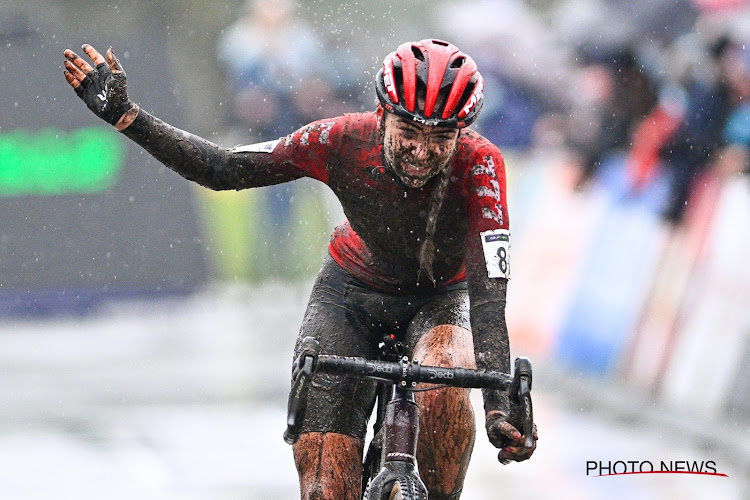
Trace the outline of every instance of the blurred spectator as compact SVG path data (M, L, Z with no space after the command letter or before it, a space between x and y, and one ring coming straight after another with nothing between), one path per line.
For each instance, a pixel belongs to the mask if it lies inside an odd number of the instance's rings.
M681 85L684 102L683 117L676 131L661 149L661 159L669 169L672 178L670 195L665 213L666 220L673 223L679 223L682 219L689 197L692 183L710 164L725 143L725 127L738 99L737 77L733 73L737 72L737 51L741 49L727 36L721 36L707 46L711 71L705 74L703 67L700 71L691 71L683 81L677 82Z
M651 76L647 74L638 60L635 49L631 46L626 46L609 53L584 53L583 58L588 62L579 69L578 89L578 98L573 107L567 133L569 145L579 156L582 168L581 183L584 183L593 177L602 163L611 155L624 153L630 147L632 134L636 128L653 109L657 101L657 87Z
M244 144L271 140L287 135L310 121L338 115L352 107L341 94L351 93L352 77L351 63L339 57L333 57L310 26L295 14L297 6L293 0L248 0L243 14L224 34L218 42L218 55L226 70L233 102L230 108L234 142ZM266 201L260 217L267 248L274 257L268 261L280 267L266 270L271 274L284 275L289 262L291 247L288 236L293 230L292 213L294 194L300 188L296 182L262 189Z
M728 118L723 133L723 139L724 143L714 165L721 174L728 175L739 173L750 173L750 52L744 47L735 46L726 58L728 83L731 90L731 97L735 106Z
M552 113L565 108L569 99L569 50L560 44L544 21L527 3L517 0L463 0L459 2L447 2L435 11L436 22L447 38L466 51L472 53L485 80L485 104L476 126L477 130L501 148L525 152L534 146L536 122Z
M219 41L218 52L219 58L226 67L228 80L235 97L232 111L235 122L248 128L254 138L267 140L288 134L303 122L294 102L295 87L298 88L301 81L310 77L316 61L322 58L320 44L312 30L294 15L295 4L290 0L247 0L244 13Z
M534 131L537 121L550 112L543 97L536 92L533 88L513 79L510 75L504 74L498 66L485 64L479 59L478 64L485 79L485 103L477 127L480 132L491 141L501 147L517 150L526 150L532 146L534 141Z

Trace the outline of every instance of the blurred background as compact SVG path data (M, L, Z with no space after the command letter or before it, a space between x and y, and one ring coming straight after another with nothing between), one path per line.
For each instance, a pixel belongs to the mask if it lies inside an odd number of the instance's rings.
M325 186L308 180L250 191L214 193L182 180L89 113L62 77L62 50L90 43L102 52L112 45L127 71L130 96L145 109L174 125L229 147L277 138L314 119L375 108L373 77L385 56L403 41L434 37L450 40L475 58L486 81L484 111L475 127L500 147L506 159L513 244L508 316L513 356L530 355L535 367L535 403L541 438L534 460L501 468L480 431L463 498L750 498L750 175L750 2L743 0L440 0L380 1L254 0L184 1L0 0L0 497L10 499L87 498L287 499L298 496L291 450L281 439L292 349L309 291L333 228L344 219L339 204ZM673 475L594 477L586 472L587 461L711 461L726 477Z

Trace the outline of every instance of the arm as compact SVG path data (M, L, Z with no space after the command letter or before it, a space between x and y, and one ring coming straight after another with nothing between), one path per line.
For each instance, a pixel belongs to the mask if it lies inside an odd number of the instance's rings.
M242 189L276 184L293 180L305 176L304 172L295 168L289 163L281 163L272 154L255 152L239 152L235 149L226 149L195 135L172 126L140 109L137 116L130 126L123 130L124 134L141 146L164 165L187 179L214 190Z
M467 247L467 278L470 301L470 315L477 368L510 372L510 351L508 331L505 318L506 295L510 270L509 252L510 245L504 164L502 156L496 148L488 146L478 153L467 179L467 212L470 220ZM514 411L506 391L483 390L487 434L492 444L501 449L498 457L502 463L525 460L530 457L536 446L528 449L524 446L521 433L513 424Z
M84 45L83 49L95 64L94 68L71 50L65 50L65 78L78 95L95 114L112 125L142 147L166 166L188 179L215 190L248 188L276 184L303 177L306 173L291 162L280 160L267 152L247 152L223 148L211 142L172 126L142 110L128 98L125 74L121 65L110 47L105 58L90 45Z
M467 280L469 285L470 305L470 315L474 344L474 350L478 369L495 370L510 373L510 350L508 333L505 317L506 294L508 280L503 278L489 279L479 266L473 266L467 265ZM483 394L485 412L499 411L508 416L510 409L510 404L506 392L484 389ZM484 263L483 255L468 255L467 260Z

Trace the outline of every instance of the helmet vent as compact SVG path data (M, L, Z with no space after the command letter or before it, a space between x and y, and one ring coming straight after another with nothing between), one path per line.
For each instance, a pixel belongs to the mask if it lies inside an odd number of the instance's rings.
M443 46L447 47L449 44L450 43L440 40L434 39L433 38L432 43Z
M412 51L415 57L420 61L424 62L425 60L424 54L422 52L418 47L414 46L412 46Z
M465 60L465 57L458 57L451 63L450 68L460 68L463 64Z

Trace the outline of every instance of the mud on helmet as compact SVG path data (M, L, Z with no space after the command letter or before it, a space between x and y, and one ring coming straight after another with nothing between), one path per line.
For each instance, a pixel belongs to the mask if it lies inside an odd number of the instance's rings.
M435 39L427 39L416 42L409 42L402 44L385 58L382 69L378 73L376 79L376 91L381 105L387 111L423 124L455 128L462 128L471 124L477 117L482 107L484 81L473 59L448 42Z

